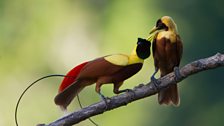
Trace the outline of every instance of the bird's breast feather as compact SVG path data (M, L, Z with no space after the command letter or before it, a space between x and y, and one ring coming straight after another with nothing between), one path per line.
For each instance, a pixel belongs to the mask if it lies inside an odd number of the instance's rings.
M174 32L168 31L162 31L164 32L160 32L157 37L157 39L161 39L165 38L169 40L170 40L171 43L175 43L176 41L176 34L172 33Z

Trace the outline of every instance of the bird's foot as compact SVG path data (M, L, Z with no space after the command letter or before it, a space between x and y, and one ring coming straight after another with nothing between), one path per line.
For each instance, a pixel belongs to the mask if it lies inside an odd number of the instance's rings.
M183 77L180 72L179 67L174 67L175 80L176 82L180 81Z
M153 75L151 78L151 81L153 85L156 90L157 92L158 90L159 85L161 82L157 80Z
M106 108L105 106L105 110L107 110L109 105L109 102L108 104L107 99L111 99L109 97L105 97L102 93L99 92L99 93L101 100L103 100L105 104Z

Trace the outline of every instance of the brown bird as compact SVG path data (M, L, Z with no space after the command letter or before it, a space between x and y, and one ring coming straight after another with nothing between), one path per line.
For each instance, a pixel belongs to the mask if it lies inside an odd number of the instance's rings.
M128 91L128 89L124 90L119 90L120 86L122 85L124 81L132 76L138 72L142 67L144 60L150 56L150 49L151 43L145 39L141 39L139 38L136 46L130 55L120 54L109 55L107 56L102 57L86 62L83 63L79 65L74 68L69 72L67 74L68 77L64 78L59 88L59 91L57 95L54 100L56 104L60 106L62 109L66 109L67 107L78 93L84 88L92 84L96 83L95 91L105 100L105 97L100 93L101 89L100 89L103 84L111 83L115 84L114 85L113 93L118 94L123 92Z
M168 16L163 16L162 18L157 21L156 26L151 30L150 34L153 40L152 48L154 61L155 71L152 76L151 79L152 81L155 85L159 83L154 77L156 73L160 70L160 76L162 77L174 71L177 78L177 79L181 76L179 72L179 66L182 55L183 48L181 39L178 33L176 24L172 18ZM171 103L174 105L178 106L180 101L179 98L177 84L174 84L163 90L161 90L158 94L158 100L159 104L165 104L169 105Z

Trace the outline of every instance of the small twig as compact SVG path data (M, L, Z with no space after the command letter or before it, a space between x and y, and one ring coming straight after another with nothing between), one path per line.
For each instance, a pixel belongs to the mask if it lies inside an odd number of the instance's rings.
M104 113L105 111L108 111L119 107L124 106L134 101L147 97L151 96L155 94L160 90L167 87L175 82L176 82L174 73L173 72L159 79L161 83L156 89L151 82L146 84L146 85L141 84L133 89L133 92L129 92L115 96L107 100L108 105L106 110L105 109L106 107L104 102L103 101L93 104L78 111L72 113L49 124L47 125L41 125L44 126L70 126L78 123L93 116ZM178 81L179 82L191 75L205 70L212 69L219 67L224 66L224 54L217 53L217 54L211 57L195 61L186 65L180 69L180 72L182 76Z

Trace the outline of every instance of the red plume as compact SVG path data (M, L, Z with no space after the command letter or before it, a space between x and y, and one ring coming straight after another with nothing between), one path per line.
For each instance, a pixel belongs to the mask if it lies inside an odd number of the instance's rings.
M61 92L69 86L75 81L76 81L76 78L82 69L88 62L85 62L75 67L66 74L67 77L64 78L59 88L59 94Z

